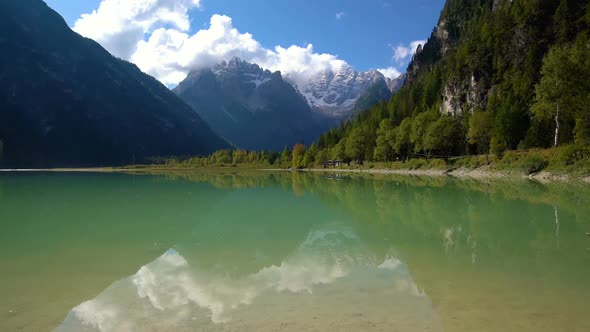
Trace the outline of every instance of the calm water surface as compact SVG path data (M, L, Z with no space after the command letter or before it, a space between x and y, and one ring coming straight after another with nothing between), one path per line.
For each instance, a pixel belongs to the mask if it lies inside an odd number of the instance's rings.
M590 236L590 189L584 186L534 183L456 181L447 178L361 177L280 173L208 173L200 174L139 176L98 174L0 174L0 331L398 331L590 331Z

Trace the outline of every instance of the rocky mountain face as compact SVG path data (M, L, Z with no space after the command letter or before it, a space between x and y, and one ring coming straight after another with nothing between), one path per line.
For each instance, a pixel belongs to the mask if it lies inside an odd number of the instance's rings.
M442 98L439 109L441 113L456 115L473 112L478 109L483 110L487 108L490 97L498 93L493 86L503 84L504 78L496 73L511 70L515 72L521 70L523 66L536 67L537 73L529 74L527 85L538 78L540 63L551 39L545 25L551 24L551 16L558 2L544 1L528 5L520 2L515 5L514 0L496 0L480 1L481 13L476 10L477 4L466 4L459 0L450 0L446 3L438 23L424 47L419 47L408 69L407 76L407 84L416 84L420 75L437 67L453 73L443 78L444 82L441 91ZM512 33L504 35L492 36L490 30L500 30L501 25L512 28ZM464 57L469 47L475 48L478 43L478 54L471 54L473 60L467 61ZM515 12L519 12L529 17L517 18ZM503 38L500 45L493 44L496 38ZM453 66L449 63L448 58L453 59ZM495 20L491 25L488 21L492 21L492 16ZM535 7L532 11L526 6ZM476 30L472 26L479 27L477 31L469 31ZM571 3L584 1L574 0Z
M234 58L228 62L224 62L212 68L198 70L189 73L188 77L173 90L178 96L194 108L196 112L206 120L216 132L239 148L257 150L279 150L299 142L310 142L317 138L322 131L332 125L323 117L313 112L302 95L289 83L283 80L281 73L264 70L257 65L249 63L238 58Z
M385 78L386 83L388 88L391 92L392 94L398 91L402 88L405 83L406 79L406 74L402 74L402 75L394 79Z
M206 154L218 149L228 147L228 143L215 134L210 128L191 108L155 79L141 72L136 66L113 57L98 44L73 32L62 18L41 0L0 1L0 111L0 139L4 144L3 167L52 167L112 165L147 161L152 157L162 156Z
M357 72L349 65L344 65L337 72L329 71L325 71L318 74L313 77L307 83L297 87L305 97L310 106L314 111L327 116L340 119L344 119L350 117L354 111L359 109L355 106L361 97L367 98L366 93L376 85L382 87L384 82L389 91L389 97L400 88L403 83L403 77L392 80L386 77L378 71L373 70L366 72ZM374 99L369 102L366 101L362 104L374 104L380 101L389 99Z
M455 23L456 19L449 14L449 6L447 3L447 9L442 15L429 40L427 45L419 46L409 66L407 75L409 83L413 84L422 70L426 70L429 68L423 68L424 63L424 59L430 60L434 58L441 59L445 57L450 50L454 49L458 41L457 28L450 25ZM485 106L487 99L485 92L473 74L468 78L461 78L454 76L449 78L443 88L440 106L440 112L447 114L459 115L466 111L470 113ZM500 5L498 0L494 0L494 8Z
M291 146L299 142L310 142L316 140L322 132L349 118L354 112L364 110L381 101L388 100L393 92L401 87L404 78L389 80L377 71L357 73L351 66L345 66L338 72L325 72L317 75L303 86L299 86L287 78L283 78L280 72L271 72L256 65L234 57L228 62L223 62L213 67L194 71L173 90L178 96L190 105L223 137L240 148L260 150L281 150L286 146Z
M368 109L377 104L375 103L388 101L392 97L392 92L390 88L385 80L377 80L372 86L368 88L366 92L356 100L353 109L353 113L360 112Z

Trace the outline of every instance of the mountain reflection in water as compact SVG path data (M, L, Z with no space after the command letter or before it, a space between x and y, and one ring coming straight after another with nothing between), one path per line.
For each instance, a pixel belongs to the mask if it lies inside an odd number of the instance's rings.
M0 174L0 256L3 272L0 276L0 331L277 331L548 331L590 331L588 304L590 297L590 245L586 232L590 231L590 187L572 184L545 184L511 179L486 182L440 178L338 175L338 182L317 174L230 171L138 176L107 174Z
M279 265L264 267L257 272L234 278L220 271L209 271L199 268L199 261L192 264L176 250L171 249L154 261L140 268L136 274L113 284L95 298L74 308L56 331L122 331L171 330L182 331L197 327L204 330L222 329L231 326L244 329L262 313L268 317L275 317L284 324L289 321L289 314L296 305L313 302L313 306L340 312L352 322L359 322L359 316L384 312L389 307L403 308L392 315L382 315L382 319L389 316L388 325L395 326L396 318L420 331L440 331L440 325L428 297L418 289L405 265L391 254L381 257L367 249L352 228L336 224L330 224L311 231L303 242ZM302 326L295 323L307 320L316 320L316 324L322 324L321 309L315 312L303 306L297 308L292 330L298 330Z

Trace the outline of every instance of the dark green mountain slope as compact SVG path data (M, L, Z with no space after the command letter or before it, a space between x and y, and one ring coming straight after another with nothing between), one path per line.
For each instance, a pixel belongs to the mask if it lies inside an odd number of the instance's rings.
M4 142L3 166L10 167L86 166L108 165L146 161L148 157L160 156L205 154L227 146L192 109L156 80L140 71L136 66L113 57L94 41L82 37L70 30L64 20L41 0L0 0L0 140Z
M557 144L577 143L587 146L590 140L590 8L588 0L447 0L438 24L425 45L419 48L408 69L406 84L388 103L377 105L336 130L327 133L319 140L319 147L333 158L386 161L418 154L446 156L489 151L500 153L506 149L548 147L555 144L555 132L558 125Z
M386 101L390 99L392 95L392 92L384 80L377 80L377 82L370 87L365 94L362 95L357 101L354 106L354 111L356 112L363 111L370 108L375 104L382 101ZM398 90L397 87L394 92Z

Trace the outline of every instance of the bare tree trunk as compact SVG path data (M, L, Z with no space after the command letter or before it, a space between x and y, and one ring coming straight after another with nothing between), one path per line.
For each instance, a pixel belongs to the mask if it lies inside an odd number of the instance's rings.
M560 224L559 219L557 206L554 206L555 217L556 231L555 235L557 240L557 245L559 249L559 230Z
M488 165L490 164L489 155L490 151L489 140L486 138L484 138L485 156L486 161L486 165Z
M554 146L557 147L559 142L559 132L560 126L559 119L560 111L559 104L557 104L556 114L555 118L556 126L554 142Z

